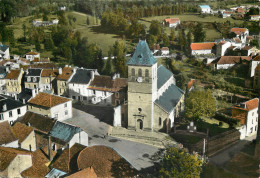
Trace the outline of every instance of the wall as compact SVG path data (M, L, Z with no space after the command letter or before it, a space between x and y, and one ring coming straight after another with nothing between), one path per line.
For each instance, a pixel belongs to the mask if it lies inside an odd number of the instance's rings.
M50 109L50 117L52 118L56 118L56 114L58 114L57 120L61 121L64 120L71 118L72 118L72 101L68 101L67 103L66 101L67 107L65 107L65 103L60 104L55 106ZM68 112L66 116L65 111L69 111Z
M258 108L257 108L255 109L254 109L248 112L247 118L247 122L246 127L247 127L246 136L250 136L255 135L257 134L258 118Z
M260 62L260 61L252 61L251 64L251 73L250 77L253 77L255 74L255 69Z
M9 178L14 177L22 177L20 173L25 170L32 166L32 159L31 155L24 155L18 154L10 164L8 168L8 175L7 175Z
M6 147L18 148L19 147L18 140L18 139L14 141L6 144L2 144L1 146Z
M222 69L227 69L235 65L236 64L216 64L217 66L216 70L217 68L217 70Z
M15 80L11 79L12 80L6 79L5 84L6 82L6 92L10 94L15 93L17 94L21 92L22 90L21 84L22 78L22 74L23 76L24 71L21 69L19 77Z
M3 53L5 53L3 57L5 59L10 59L10 57L9 46L6 51Z
M37 149L36 146L36 138L35 133L33 130L21 144L21 148L25 149L31 151L35 151ZM31 145L31 150L30 150L30 146L28 145Z
M154 123L153 121L154 130L158 131L162 129L166 129L166 125L165 125L167 121L167 119L172 119L170 120L174 122L174 118L170 118L170 117L169 113L165 112L163 109L158 106L159 105L154 104ZM159 122L159 118L161 118L161 125Z
M11 110L5 111L7 112L1 113L3 114L3 118L5 118L2 120L6 120L11 124L10 122L13 122L17 119L25 114L27 110L27 106L25 105L19 108L20 110L20 114L18 114L18 108ZM12 117L9 117L9 112L12 111Z
M208 50L192 50L192 55L196 55L205 54L211 54L212 52L212 50L210 49Z
M88 146L88 134L84 131L82 131L78 133L73 136L69 143L69 147L71 148L75 143L79 143L83 145Z
M113 126L120 126L121 127L122 126L121 121L122 120L121 115L121 105L117 105L119 106L114 107L114 113Z
M50 111L50 110L51 109L47 108L40 107L36 105L31 105L29 102L28 104L28 109L27 107L28 111L29 111L37 113L45 116L49 116L50 117L51 116Z

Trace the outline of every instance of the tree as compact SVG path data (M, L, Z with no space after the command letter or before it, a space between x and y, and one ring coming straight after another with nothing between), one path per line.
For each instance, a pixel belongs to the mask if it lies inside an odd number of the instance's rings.
M26 41L26 34L27 28L25 24L25 22L22 27L23 29L24 41Z
M151 34L158 37L161 35L162 31L161 25L159 21L155 20L154 19L151 23L149 30L149 34Z
M35 43L35 47L36 51L39 51L37 52L41 51L41 45L38 39L37 41L36 39Z
M211 91L210 90L204 91L199 90L195 90L195 91L190 92L188 96L185 101L186 112L186 116L189 118L199 118L202 116L210 117L214 116L215 112L216 105L215 103L215 99L212 95Z
M44 40L44 46L45 50L52 50L54 47L54 43L51 37L50 35L50 37L46 37Z
M259 43L257 39L253 39L255 40L250 41L250 46L256 46L258 48L259 47Z
M161 163L161 167L159 173L159 177L173 177L177 178L182 177L195 177L199 178L202 170L203 161L202 160L197 154L190 154L185 150L172 147L167 149L165 154L162 159Z
M179 44L181 48L181 50L185 49L186 42L185 33L184 29L180 29L182 30L179 30Z
M86 24L89 25L90 25L90 21L89 17L87 17Z
M119 74L123 77L126 77L127 73L126 63L125 54L126 48L125 43L122 39L121 41L116 41L114 45L113 46L113 50L114 60L115 68L116 72L121 73Z
M194 41L197 42L201 42L205 41L206 35L205 31L203 29L202 23L199 22L194 28L193 31Z
M170 37L170 39L169 39L173 45L175 38L175 31L173 30L171 30Z
M15 16L16 13L15 12L14 4L12 0L1 0L0 7L0 11L1 19L4 23L5 22L9 23L10 22L12 17Z

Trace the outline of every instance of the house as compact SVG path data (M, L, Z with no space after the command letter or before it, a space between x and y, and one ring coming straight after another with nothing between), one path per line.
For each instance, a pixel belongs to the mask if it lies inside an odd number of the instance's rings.
M40 114L59 120L65 120L72 117L72 103L71 99L51 94L40 92L36 95L36 96L30 99L27 104L28 104L28 111L34 112Z
M230 41L222 40L218 42L217 41L216 48L216 56L221 57L219 56L224 56L228 48L232 46L232 43Z
M222 69L227 69L235 65L235 64L239 64L241 62L245 61L249 62L251 61L251 57L249 56L223 56L219 58L218 58L211 63L215 65L215 69L217 70Z
M154 55L156 53L160 50L160 45L159 44L154 44L153 47L152 51Z
M33 58L35 59L31 62L34 64L39 64L46 63L50 63L50 59L48 58Z
M61 11L66 11L66 6L61 6L57 9Z
M31 52L26 53L26 55L25 55L27 60L32 61L36 58L40 59L40 53L31 51Z
M28 69L25 71L24 82L25 88L34 89L39 89L40 87L40 81L42 70L43 69L38 68L40 69Z
M250 56L252 52L251 51L252 47L250 46L244 46L241 50L246 52L246 55L249 56Z
M57 94L63 96L69 96L69 88L68 83L73 76L76 72L76 68L73 69L72 67L66 66L62 69L63 68L59 68L59 73L57 77Z
M8 121L3 121L5 122L0 122L0 146L3 147L8 147L17 148L19 147L18 143L18 139L12 131L11 127Z
M32 157L31 152L24 150L16 148L2 147L0 147L0 177L22 177L21 174L21 172L32 166Z
M237 38L241 40L242 44L246 44L246 40L248 35L249 35L249 30L246 28L241 28L233 27L235 28L231 28L230 32L235 34Z
M9 47L8 46L1 43L0 44L0 60L6 59L10 59Z
M199 10L201 14L205 14L203 13L210 14L211 13L211 9L209 5L199 5Z
M217 44L214 42L206 42L202 43L191 43L190 48L191 46L192 54L193 55L202 55L209 54L213 53L213 47Z
M162 47L160 51L161 51L161 55L164 56L169 55L169 48L167 47Z
M164 25L168 27L172 27L176 28L180 23L180 19L178 18L167 18L165 19L164 20Z
M56 77L57 77L59 73L58 74L58 69L42 69L42 71L40 79L40 89L44 91L51 91L51 93L56 93L57 87L57 81Z
M27 109L26 105L21 102L17 100L15 100L10 97L4 95L0 95L0 122L3 121L7 121L11 124L26 113Z
M88 134L80 128L76 126L61 122L57 121L54 125L50 132L50 136L52 141L52 146L54 150L57 150L63 148L70 148L76 143L78 143L85 146L88 146Z
M1 66L0 67L0 94L5 94L6 91L5 78L9 70L9 67Z
M36 144L36 138L34 130L31 126L28 126L19 122L16 122L14 126L12 126L12 131L14 134L18 139L19 148L21 148L30 151L35 151L37 147Z
M250 21L259 21L260 19L260 15L250 15Z
M5 66L10 68L11 69L20 69L20 65L14 60L12 60L8 59L7 61L7 59L5 60L0 61L0 66Z
M254 99L239 104L232 107L232 118L239 120L239 121L241 125L240 129L241 137L239 138L243 139L246 137L251 136L255 136L257 135L258 125L258 108L259 100L258 98L254 98Z
M5 82L6 92L8 95L12 95L12 96L17 94L21 92L22 90L22 77L24 72L22 68L19 70L9 70L8 73L5 78Z
M260 65L259 63L255 69L254 77L253 82L253 88L256 90L260 90Z
M89 84L90 86L91 81L93 81L95 75L98 76L99 74L96 69L91 69L77 68L74 75L73 75L71 79L68 83L69 91L69 97L73 99L76 99L80 101L85 100L87 100L87 97L92 96L93 94L91 90L88 90Z
M235 10L237 14L238 13L242 13L242 15L245 11L244 8L240 7L239 7Z
M135 177L137 174L137 170L128 162L114 150L112 148L105 146L92 146L84 149L80 152L77 161L77 165L80 171L81 170L87 169L91 167L94 171L98 178L99 177L115 177L115 175L121 175L121 177ZM120 169L113 169L113 168L116 164L120 164ZM82 176L86 178L86 175Z
M157 68L157 60L153 56L150 50L146 41L139 41L133 56L127 61L128 71L128 129L153 131L154 130L168 129L173 126L175 119L179 117L184 108L183 106L184 96L184 92L175 85L175 79L172 73L162 65Z
M232 17L230 16L235 12L229 11L224 11L222 14L222 18Z
M44 26L57 25L59 21L58 19L53 19L50 21L43 21L40 19L37 19L33 20L33 26L37 27Z
M77 160L78 157L80 152L86 148L87 147L78 143L75 143L72 147L64 149L62 153L51 163L50 167L61 171L67 173L65 174L77 172L78 171Z
M52 19L51 21L53 25L57 25L59 21L58 19Z

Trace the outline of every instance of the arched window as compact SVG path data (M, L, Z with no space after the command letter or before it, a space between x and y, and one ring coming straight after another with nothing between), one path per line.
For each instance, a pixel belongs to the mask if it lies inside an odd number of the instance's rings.
M138 77L142 77L142 70L140 68L138 71Z
M133 67L131 71L131 76L135 76L135 69Z
M159 126L161 126L162 122L162 120L160 116L159 118Z
M148 78L149 76L149 70L147 68L145 71L145 77Z

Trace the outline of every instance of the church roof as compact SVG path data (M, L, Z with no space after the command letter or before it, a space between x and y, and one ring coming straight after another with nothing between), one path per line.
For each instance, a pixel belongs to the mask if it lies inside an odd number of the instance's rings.
M156 104L164 110L169 113L173 110L180 100L182 96L184 93L184 91L183 91L175 85L173 83L155 102Z
M139 41L139 43L138 43L134 53L132 57L128 60L127 65L138 65L147 66L151 66L156 63L157 63L157 61L153 56L150 50L146 41Z
M160 65L157 70L157 77L158 75L157 84L157 89L160 89L165 83L166 82L168 81L173 74L166 68L162 65Z

